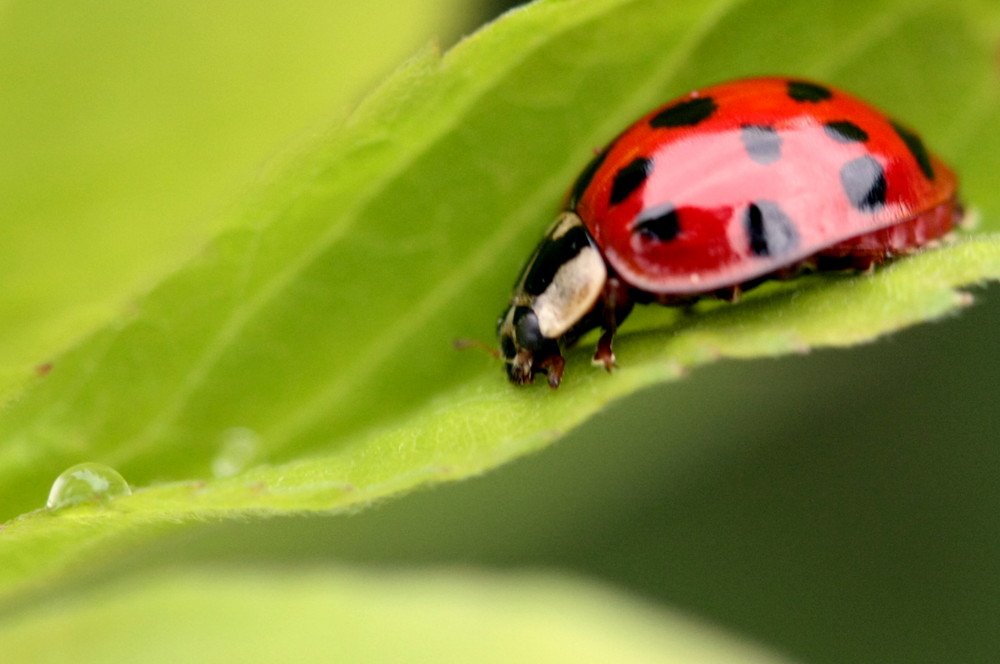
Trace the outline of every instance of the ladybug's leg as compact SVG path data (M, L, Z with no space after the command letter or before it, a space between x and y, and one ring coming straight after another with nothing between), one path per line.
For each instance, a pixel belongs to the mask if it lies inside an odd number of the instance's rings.
M717 298L733 304L739 301L742 295L742 288L740 284L716 290L714 294Z
M617 277L609 276L602 294L603 312L603 318L602 325L603 333L598 342L595 354L592 361L594 365L602 366L610 373L617 365L612 346L617 327L631 312L633 305L629 290Z
M615 332L615 328L605 329L599 340L597 346L592 362L596 366L603 366L609 373L618 366L612 348L612 344Z
M559 387L564 370L565 365L565 361L561 354L553 354L547 356L537 364L538 370L546 373L549 386L554 389Z
M864 274L870 274L874 273L876 267L883 262L885 257L876 255L867 254L864 254L853 257L853 261L852 268Z

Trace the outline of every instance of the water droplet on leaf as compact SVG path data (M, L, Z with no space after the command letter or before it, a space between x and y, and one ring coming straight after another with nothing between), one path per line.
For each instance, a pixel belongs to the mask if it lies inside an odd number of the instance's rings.
M232 477L245 469L256 456L259 445L259 437L255 431L246 427L233 427L223 432L221 446L218 453L212 461L212 472L215 477L220 478Z
M108 499L131 494L131 490L122 475L112 468L102 464L89 462L72 466L57 477L51 488L46 504L47 509L56 509L85 502Z

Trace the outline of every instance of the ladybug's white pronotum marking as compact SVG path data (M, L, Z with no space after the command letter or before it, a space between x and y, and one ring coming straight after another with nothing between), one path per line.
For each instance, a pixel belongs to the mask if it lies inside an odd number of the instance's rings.
M538 318L539 329L543 336L554 339L565 333L589 311L593 308L604 286L607 276L605 261L593 246L585 246L571 259L559 266L551 283L535 300L533 307ZM571 212L561 215L549 239L557 240L573 227L584 229L579 217Z
M512 377L532 374L533 353L547 346L551 347L576 324L594 309L607 281L606 263L579 217L571 212L563 212L549 230L525 268L516 286L508 309L500 321L498 330L501 340L501 351Z

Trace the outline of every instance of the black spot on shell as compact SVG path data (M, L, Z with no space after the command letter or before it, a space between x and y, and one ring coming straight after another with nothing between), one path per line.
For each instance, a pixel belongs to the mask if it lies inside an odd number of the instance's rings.
M571 228L558 238L546 237L539 246L524 278L524 290L528 295L537 296L544 292L552 282L563 265L571 260L581 251L592 244L590 236L583 225L578 225Z
M860 142L864 142L868 141L869 137L868 133L854 123L845 120L843 121L832 121L825 124L824 128L828 136L841 143Z
M917 162L921 170L927 178L933 180L935 175L930 159L929 155L920 137L896 122L891 122L893 128L903 141Z
M774 127L765 125L743 125L741 132L741 138L749 157L754 161L763 165L771 164L780 159L782 139Z
M797 102L807 102L814 103L832 98L832 93L828 88L806 81L793 81L788 82L787 87L787 91L790 98Z
M620 203L641 186L651 171L652 165L651 160L639 157L620 169L615 175L609 200L612 205Z
M757 256L780 256L794 250L800 241L794 223L775 201L761 200L752 203L747 208L744 219L744 225L748 236L749 244L752 253Z
M718 106L711 97L697 97L671 105L657 113L649 122L650 126L654 128L668 128L688 126L694 126L708 118L717 110Z
M578 203L584 192L590 184L594 176L604 161L608 152L607 148L595 156L588 164L578 176L572 187L568 204L569 209L574 209Z
M886 182L883 168L877 160L868 154L847 162L840 170L840 179L845 192L852 205L859 210L867 212L875 211L884 205L886 194Z
M638 219L633 227L633 232L650 239L662 242L668 242L674 240L679 234L681 229L677 212L673 205L668 203L648 210L642 217Z

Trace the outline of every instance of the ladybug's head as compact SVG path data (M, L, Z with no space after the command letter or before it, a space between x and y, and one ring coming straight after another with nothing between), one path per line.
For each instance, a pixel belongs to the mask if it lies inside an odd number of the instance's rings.
M560 344L571 330L576 335L584 331L580 325L597 306L606 283L608 274L604 259L580 218L574 212L563 212L549 230L527 263L518 281L508 307L497 322L501 352L510 380L517 384L531 383L536 373L547 373L550 386L557 387L561 378L563 366Z

